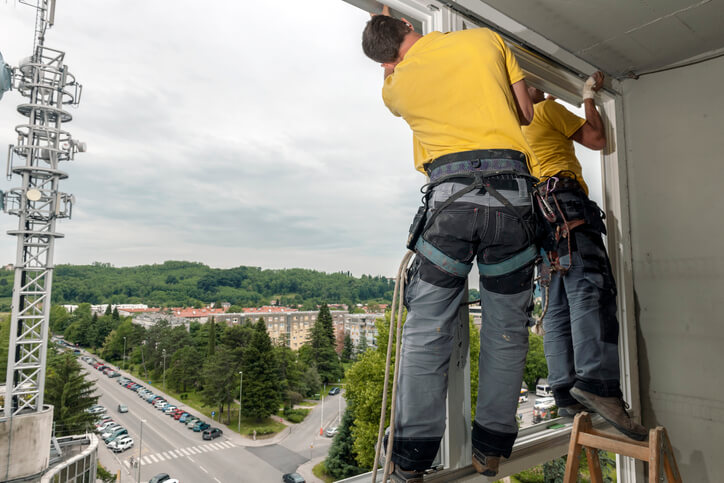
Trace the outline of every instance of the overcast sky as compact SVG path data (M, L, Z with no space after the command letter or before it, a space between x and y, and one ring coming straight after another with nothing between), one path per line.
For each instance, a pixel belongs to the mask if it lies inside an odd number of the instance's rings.
M55 26L47 33L45 45L66 52L66 62L84 88L80 107L71 111L75 119L64 127L89 148L61 167L71 176L61 183L61 190L77 196L72 220L59 222L58 230L67 236L56 244L56 263L88 264L97 261L123 266L178 260L199 261L218 268L248 265L275 268L303 267L327 271L393 275L402 256L407 229L420 200L419 188L425 179L412 168L411 134L405 122L390 115L380 100L382 70L362 54L359 40L368 15L340 0L317 0L312 11L308 2L284 0L251 5L246 2L215 3L182 1L58 0ZM35 10L11 0L0 3L0 51L11 66L31 54ZM7 144L15 142L14 126L24 120L14 109L22 99L14 90L0 99L0 159L4 169ZM3 233L17 227L17 218L0 214L0 263L14 263L16 239ZM21 184L17 176L0 184L3 191Z

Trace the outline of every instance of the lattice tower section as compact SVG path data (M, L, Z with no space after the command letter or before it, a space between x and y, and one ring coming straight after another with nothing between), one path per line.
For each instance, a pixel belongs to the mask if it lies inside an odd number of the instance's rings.
M3 415L8 418L21 413L42 410L46 368L46 361L53 268L54 241L64 235L56 232L56 220L71 217L74 196L58 191L60 180L67 178L67 174L57 169L60 162L72 160L77 152L86 150L84 144L73 139L62 127L73 119L66 107L79 104L82 89L64 63L65 53L44 46L45 31L53 22L54 0L39 0L22 2L37 8L33 55L13 71L13 86L27 101L18 105L17 110L27 120L14 128L18 136L16 145L9 145L7 175L9 179L15 174L22 179L22 186L9 191L2 196L5 211L19 217L18 229L7 232L17 237L17 245L5 398L3 402Z

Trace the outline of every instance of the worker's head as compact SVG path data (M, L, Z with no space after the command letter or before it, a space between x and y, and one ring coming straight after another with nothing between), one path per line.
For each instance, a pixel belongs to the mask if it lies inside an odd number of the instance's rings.
M546 99L545 98L545 93L541 90L535 87L529 85L528 88L528 92L531 99L533 103L537 103L541 102Z
M373 60L380 63L386 68L392 68L403 59L406 52L415 40L421 36L414 31L411 23L384 15L375 15L368 22L363 33L362 45L364 53Z

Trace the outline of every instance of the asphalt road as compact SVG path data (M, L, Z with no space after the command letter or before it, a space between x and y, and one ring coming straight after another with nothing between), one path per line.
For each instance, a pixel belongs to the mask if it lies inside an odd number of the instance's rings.
M121 468L121 482L137 482L137 469L130 466L130 458L140 459L140 481L145 482L158 473L165 472L184 483L209 482L225 483L264 482L279 482L283 473L295 471L297 467L311 458L326 455L332 440L318 434L322 410L320 403L314 407L304 422L291 426L291 431L276 444L260 446L261 442L251 442L234 433L225 431L223 436L212 441L203 441L200 433L194 432L138 397L136 393L127 389L86 363L81 361L90 379L95 380L100 398L98 403L104 406L111 417L128 429L130 435L134 440L134 447L122 453L114 454L101 442L99 446L99 457L102 464L114 472ZM324 412L325 427L336 424L339 409L344 410L344 401L341 394L326 397ZM118 413L117 407L120 402L129 408L128 413ZM143 426L142 449L139 453L141 426Z

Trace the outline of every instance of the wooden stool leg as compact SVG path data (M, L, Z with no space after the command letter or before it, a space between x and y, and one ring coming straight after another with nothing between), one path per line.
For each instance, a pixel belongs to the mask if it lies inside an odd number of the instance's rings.
M678 468L667 432L665 428L663 428L663 439L662 444L664 452L664 467L668 481L674 483L681 483L682 481Z
M586 451L588 462L591 483L603 483L603 477L597 450L598 449L586 447Z
M574 422L569 444L568 456L566 464L566 469L564 479L564 483L576 483L578 478L578 473L582 448L578 441L579 432L584 431L592 427L589 414L585 412L581 412L575 416Z
M662 434L661 427L650 430L649 435L649 483L659 483L661 474L660 456L662 452L661 438Z

